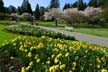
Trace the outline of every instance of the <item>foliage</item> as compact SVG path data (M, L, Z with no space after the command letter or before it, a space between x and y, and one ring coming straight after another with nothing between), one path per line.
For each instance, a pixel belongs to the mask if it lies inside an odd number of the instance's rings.
M0 13L4 13L4 5L3 0L0 0Z
M16 8L13 6L11 5L8 7L9 11L10 14L15 13L17 12Z
M80 22L85 19L83 18L85 17L83 13L80 11L79 12L77 8L70 8L72 9L67 9L63 11L63 15L61 16L63 20L65 20L66 21L68 26L73 26L74 24L75 23Z
M66 3L63 8L63 10L70 8L71 8L71 4L67 3Z
M74 40L76 39L72 36L68 36L57 32L50 31L44 30L46 29L41 29L41 28L30 25L18 24L20 25L12 25L7 27L6 30L10 32L17 33L25 35L28 35L33 36L31 35L35 36L40 37L43 35L48 36L54 38L60 38L70 40Z
M21 68L20 69L21 72L33 72L31 71L38 72L73 72L94 72L92 71L101 72L107 72L108 68L108 64L107 66L108 60L108 49L106 47L102 47L91 45L90 44L77 41L69 41L61 39L55 39L43 36L39 38L32 38L32 37L28 39L29 38L18 37L14 39L8 43L7 41L1 49L0 47L0 59L3 59L2 61L0 60L0 63L4 63L4 61L7 61L7 57L5 56L8 56L8 62L10 62L10 60L16 60L18 61L14 64L12 64L13 68L11 69L13 69L17 66L18 66L17 69ZM6 65L7 64L1 66L4 67L8 72L10 65L9 67L5 67ZM20 63L20 65L16 65L19 63Z
M98 18L101 20L99 21L101 26L108 26L107 22L108 24L108 8L104 8L102 12L101 11L99 15L98 16Z
M33 13L32 12L31 5L28 0L23 0L22 6L21 7L22 13L26 13L24 12L29 13L32 15Z
M59 8L59 4L60 6L59 1L60 0L51 0L50 5L49 7L52 8Z
M28 21L33 22L33 18L31 14L27 13L23 13L20 17L21 20L24 21Z
M90 0L88 4L89 6L94 7L99 7L100 4L98 3L100 3L99 0Z
M77 6L78 4L78 10L84 10L86 7L85 3L83 3L83 0L78 0Z
M21 15L22 13L21 7L18 7L17 10L18 15Z
M39 20L40 16L40 11L38 3L36 6L35 13L34 11L35 15L35 19L38 20Z

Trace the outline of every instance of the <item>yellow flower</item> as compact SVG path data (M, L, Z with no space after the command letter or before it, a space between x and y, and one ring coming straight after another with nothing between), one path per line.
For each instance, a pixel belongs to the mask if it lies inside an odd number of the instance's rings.
M35 54L37 55L33 58L36 59L38 58L38 54Z
M61 53L57 55L57 58L59 58L63 55Z
M58 63L59 61L56 57L54 60L55 63Z
M71 63L75 66L76 66L76 62Z
M36 62L39 63L40 61L40 59L37 59Z
M46 64L50 64L50 61L46 61Z
M23 45L21 45L19 49L20 51L24 51Z
M29 50L26 49L23 51L27 52Z
M100 62L102 61L98 58L96 59L99 64Z
M42 48L44 46L43 43L40 42L37 46L37 48Z
M27 72L30 68L30 66L27 66L26 69Z
M69 53L67 53L66 52L65 57L68 57L69 55Z
M10 59L14 59L14 57L10 57Z
M72 72L72 70L69 70L69 72Z
M57 65L53 65L55 66L51 66L49 69L50 72L56 72L56 70L60 67Z
M64 69L66 66L67 65L64 64L60 65L60 69Z
M51 58L54 58L55 55L52 55Z
M101 72L107 72L107 70L106 69L102 69Z
M100 68L100 65L98 63L97 68Z
M32 57L32 53L30 51L27 56L28 57Z
M25 67L22 67L21 72L26 72L26 71Z
M53 69L55 68L53 66L49 68L49 71L52 72L57 72Z
M29 66L32 66L33 64L33 62L31 62L30 61Z

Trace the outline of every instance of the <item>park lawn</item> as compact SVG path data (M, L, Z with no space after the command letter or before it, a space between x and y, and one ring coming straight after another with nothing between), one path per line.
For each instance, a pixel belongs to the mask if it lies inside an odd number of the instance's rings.
M9 40L14 38L18 36L19 35L8 33L2 30L4 29L6 25L1 25L0 23L0 48L1 46L4 42L5 40L9 41Z
M93 35L97 36L104 37L108 38L108 28L75 28L75 29L71 31L73 32L77 32L85 34Z
M38 25L49 27L56 27L56 26L55 21L45 21L38 20L34 21L39 24ZM58 26L57 27L64 27L65 25L66 24L62 21L60 22L58 22Z

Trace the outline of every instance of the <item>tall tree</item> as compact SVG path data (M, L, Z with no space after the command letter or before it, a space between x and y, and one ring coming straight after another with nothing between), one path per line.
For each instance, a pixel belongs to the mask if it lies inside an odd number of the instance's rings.
M88 4L88 6L94 7L98 7L99 6L98 3L99 0L90 0Z
M73 3L72 7L75 8L77 7L77 3L79 2L75 1L77 2Z
M108 7L108 0L99 0L101 6L104 7Z
M9 12L12 13L16 13L17 12L15 7L11 5L9 7Z
M36 8L34 14L37 21L40 17L40 12L39 5L37 3Z
M0 13L4 13L5 9L4 10L4 5L3 0L0 0Z
M60 6L59 0L51 0L50 5L49 7L52 8L59 8Z
M21 7L18 7L17 10L17 12L20 16L22 14Z
M78 0L78 1L77 5L79 10L84 10L85 8L85 4L84 6L83 0Z
M71 8L71 4L67 3L66 3L63 8L63 10L68 9L66 8Z
M28 0L23 0L23 2L21 8L21 9L23 13L28 12L26 13L34 14L32 12L31 5Z
M45 11L45 7L41 6L43 7L40 7L40 16L43 16Z

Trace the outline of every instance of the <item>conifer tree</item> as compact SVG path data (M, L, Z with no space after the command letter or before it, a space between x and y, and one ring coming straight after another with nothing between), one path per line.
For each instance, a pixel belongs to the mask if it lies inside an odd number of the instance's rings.
M40 12L39 5L37 3L36 8L34 14L35 15L35 19L38 20L40 17Z

